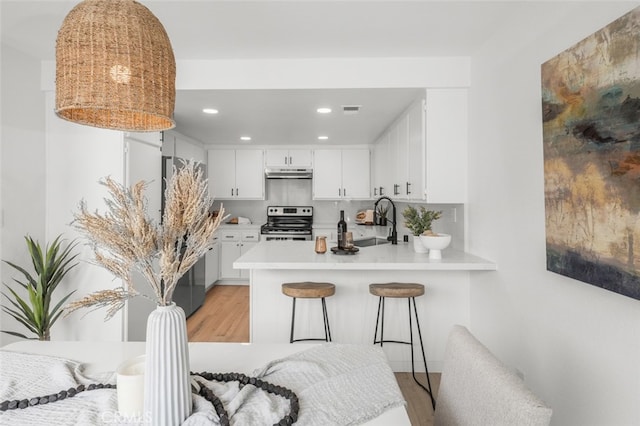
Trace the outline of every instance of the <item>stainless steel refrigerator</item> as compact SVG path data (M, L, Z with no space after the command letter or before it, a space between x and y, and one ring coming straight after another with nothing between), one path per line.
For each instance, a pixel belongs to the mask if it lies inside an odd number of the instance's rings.
M191 268L179 280L173 295L173 301L184 310L187 317L194 313L203 303L205 298L205 288L206 284L205 277L205 259L203 255ZM162 212L164 212L165 204L164 194L166 187L166 180L172 176L174 164L179 169L183 164L180 158L163 156L163 164L162 171L163 175L162 196ZM205 165L199 163L198 167L200 167L205 178L207 177L207 169Z

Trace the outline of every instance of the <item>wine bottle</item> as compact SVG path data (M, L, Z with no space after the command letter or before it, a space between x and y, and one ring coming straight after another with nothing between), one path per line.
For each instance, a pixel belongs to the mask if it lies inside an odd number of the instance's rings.
M344 210L340 210L340 219L337 224L337 237L338 249L344 249L344 234L346 233L347 229L347 225L344 219Z

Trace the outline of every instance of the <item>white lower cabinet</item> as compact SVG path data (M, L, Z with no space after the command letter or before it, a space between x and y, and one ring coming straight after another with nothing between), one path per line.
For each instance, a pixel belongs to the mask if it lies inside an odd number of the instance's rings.
M222 230L220 234L220 279L249 279L249 270L244 270L234 269L233 264L239 257L257 244L259 240L259 230Z
M205 255L205 283L206 289L210 288L220 277L220 243L216 243Z

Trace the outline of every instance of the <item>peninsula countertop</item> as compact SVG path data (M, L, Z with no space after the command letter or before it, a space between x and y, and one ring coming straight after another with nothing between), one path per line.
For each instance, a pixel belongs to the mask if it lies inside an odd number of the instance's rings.
M314 251L315 241L262 241L234 262L233 267L237 269L274 269L305 270L398 270L467 271L496 270L498 264L465 252L449 248L442 251L442 260L430 260L427 253L416 253L411 245L406 243L388 244L359 248L358 254L348 255L335 255L328 248L326 253L318 254Z

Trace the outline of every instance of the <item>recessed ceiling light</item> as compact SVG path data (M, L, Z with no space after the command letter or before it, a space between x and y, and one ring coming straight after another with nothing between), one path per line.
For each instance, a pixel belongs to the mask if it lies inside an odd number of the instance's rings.
M327 140L330 138L327 136L318 136L318 140Z
M249 136L242 136L239 138L243 141L250 141L252 138Z
M201 111L204 113L209 114L218 114L219 111L217 109L209 108L205 108Z
M331 108L325 107L321 107L317 109L317 112L321 114L327 114L332 112Z

